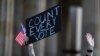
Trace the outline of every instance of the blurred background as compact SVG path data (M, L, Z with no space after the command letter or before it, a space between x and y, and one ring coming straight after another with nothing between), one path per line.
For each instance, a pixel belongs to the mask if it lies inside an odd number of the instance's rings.
M49 37L39 41L35 43L33 43L34 49L36 56L85 56L85 52L88 45L84 37L86 33L91 33L93 36L95 40L94 55L95 56L99 56L100 54L100 21L100 4L100 0L0 0L0 56L29 56L28 48L26 47L21 47L15 40L15 38L18 33L19 26L22 22L23 24L25 20L26 19L37 14L42 12L54 6L59 3L61 4L62 10L61 18L62 24L61 28L62 28L61 32L60 32Z

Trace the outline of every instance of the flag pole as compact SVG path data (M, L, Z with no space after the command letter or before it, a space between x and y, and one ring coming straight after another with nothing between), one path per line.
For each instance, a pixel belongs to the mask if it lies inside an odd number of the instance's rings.
M29 56L35 56L35 53L33 48L33 44L29 44L28 46Z

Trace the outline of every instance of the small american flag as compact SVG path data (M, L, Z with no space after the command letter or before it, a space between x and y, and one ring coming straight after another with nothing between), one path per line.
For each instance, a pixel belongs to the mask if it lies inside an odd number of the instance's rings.
M22 46L24 44L26 36L25 30L25 26L24 28L23 24L21 24L19 33L18 34L15 39L18 43L19 44Z

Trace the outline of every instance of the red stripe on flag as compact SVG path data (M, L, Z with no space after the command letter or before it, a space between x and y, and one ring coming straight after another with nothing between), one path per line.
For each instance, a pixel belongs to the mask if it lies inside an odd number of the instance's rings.
M21 31L17 36L15 40L22 46L23 45L25 36L24 35Z

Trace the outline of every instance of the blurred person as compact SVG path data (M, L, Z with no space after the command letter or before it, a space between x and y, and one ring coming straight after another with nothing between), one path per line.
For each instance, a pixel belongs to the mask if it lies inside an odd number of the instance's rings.
M88 44L86 51L86 55L84 56L93 56L94 43L94 39L90 33L86 33L85 38L86 36L86 40Z

